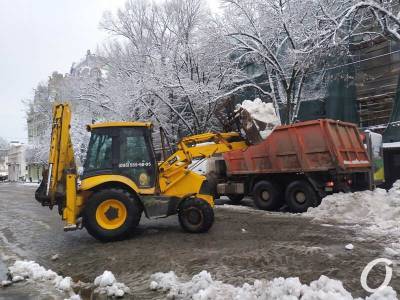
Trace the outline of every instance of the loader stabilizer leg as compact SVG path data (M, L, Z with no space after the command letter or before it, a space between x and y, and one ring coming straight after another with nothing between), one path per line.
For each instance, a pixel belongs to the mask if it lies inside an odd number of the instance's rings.
M47 193L48 183L48 171L50 171L46 168L44 168L42 174L42 181L41 181L39 186L35 192L35 199L44 206L49 206L52 210L53 205Z
M77 191L76 184L77 174L67 174L66 179L66 205L63 211L63 218L66 222L66 225L64 227L64 231L70 231L78 229L77 221L78 207L78 198L81 199L77 195Z

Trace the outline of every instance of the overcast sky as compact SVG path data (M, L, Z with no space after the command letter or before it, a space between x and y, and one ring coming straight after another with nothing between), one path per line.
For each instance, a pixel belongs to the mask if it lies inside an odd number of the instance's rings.
M0 0L0 136L10 140L27 141L26 124L23 100L32 98L33 90L39 81L45 81L54 69L63 73L68 71L73 61L77 61L85 55L87 49L96 49L96 45L105 37L105 33L98 29L98 25L104 10L113 10L122 5L125 0Z
M0 136L10 140L27 141L25 110L22 100L32 98L33 90L40 81L45 81L52 72L56 70L62 73L68 72L72 63L81 59L85 54L87 49L95 50L97 45L108 36L99 29L98 24L105 10L115 10L122 6L125 0L0 0ZM216 6L217 0L209 0L211 6Z

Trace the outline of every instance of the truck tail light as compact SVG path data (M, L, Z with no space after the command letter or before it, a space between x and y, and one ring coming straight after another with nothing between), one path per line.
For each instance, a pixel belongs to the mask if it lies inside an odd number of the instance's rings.
M330 181L326 182L326 187L334 187L334 182L333 181Z

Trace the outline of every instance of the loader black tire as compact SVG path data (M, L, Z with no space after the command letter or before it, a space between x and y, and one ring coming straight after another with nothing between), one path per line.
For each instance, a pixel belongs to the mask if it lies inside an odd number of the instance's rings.
M136 196L122 189L103 189L93 194L86 202L83 214L83 224L90 235L103 242L107 242L121 240L129 236L129 235L137 226L139 224L143 209L139 201ZM101 212L103 207L108 210L103 215ZM113 201L110 205L108 201ZM116 218L118 222L114 222Z
M253 188L253 199L255 206L259 209L268 211L272 211L276 210L282 206L282 202L281 195L279 188L273 183L269 181L263 180L255 184Z
M193 233L201 233L206 232L210 229L214 222L214 213L213 209L207 201L197 198L189 198L184 200L183 200L179 207L178 215L180 224L183 229L188 232Z
M311 184L304 180L297 180L290 183L287 187L285 193L285 199L288 206L292 212L297 213L302 213L307 211L309 207L314 207L318 205L318 196Z
M244 197L244 195L242 194L231 194L227 195L227 196L232 204L236 205L240 204Z

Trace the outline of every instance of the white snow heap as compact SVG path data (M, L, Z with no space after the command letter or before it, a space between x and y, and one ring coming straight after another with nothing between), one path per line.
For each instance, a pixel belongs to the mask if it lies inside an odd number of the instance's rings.
M76 300L80 299L80 296L75 294L73 290L74 283L71 277L62 277L50 269L46 269L33 261L25 261L16 261L13 265L9 267L9 273L12 279L12 282L16 282L25 279L30 279L36 281L47 281L59 290L68 293L71 300ZM94 284L96 287L95 291L101 294L105 294L110 297L116 296L117 297L123 297L125 294L130 292L129 288L125 284L118 282L112 272L105 270L103 274L95 278Z
M58 275L53 271L49 269L48 270L41 266L37 263L33 261L28 261L25 260L21 261L16 261L13 265L9 267L9 272L13 278L17 276L20 276L25 278L29 278L35 280L43 281L50 280L55 280Z
M192 277L192 279L186 282L178 278L174 272L172 271L166 273L156 273L151 276L150 289L168 292L167 299L174 299L213 300L223 300L227 299L238 300L253 300L260 299L281 300L293 300L297 299L308 300L349 300L354 299L350 293L344 289L342 282L323 276L307 285L302 284L298 278L276 278L270 281L261 280L257 280L252 284L245 283L240 288L220 281L213 280L211 275L207 271L203 271ZM368 300L393 300L397 299L396 293L391 287L387 287L366 298Z
M272 103L267 103L263 102L260 98L257 98L253 100L244 100L240 105L239 103L238 108L242 108L248 111L253 119L275 126L280 125L280 120L277 115L274 107ZM266 129L260 132L261 137L264 139L269 136L272 131L271 129Z
M374 234L388 237L389 238L396 238L400 237L400 181L397 181L391 190L387 192L382 189L376 189L373 191L366 191L351 193L341 193L330 195L324 198L319 206L314 208L309 208L307 212L303 214L325 222L332 222L351 225L361 225L368 234Z
M354 248L353 244L349 243L351 244L347 244L345 247L346 250L353 250Z
M106 270L103 274L95 278L94 284L96 287L95 292L97 292L101 294L106 294L110 297L114 296L119 297L123 297L125 293L129 293L131 291L130 290L125 284L118 282L112 272Z
M265 123L270 123L274 125L279 125L280 121L275 111L274 107L272 103L267 103L263 102L260 98L257 98L252 101L253 100L245 100L240 104L237 106L243 108L249 112L253 119L255 119L261 121Z
M75 297L72 299L79 299L79 295L75 294L72 287L73 286L73 282L71 277L63 277L59 275L53 271L49 269L45 269L44 267L33 261L29 261L25 260L22 261L18 260L13 265L9 267L9 273L11 277L13 282L17 282L25 279L29 279L35 281L39 281L48 282L52 284L56 288L61 291L68 293L70 297Z

